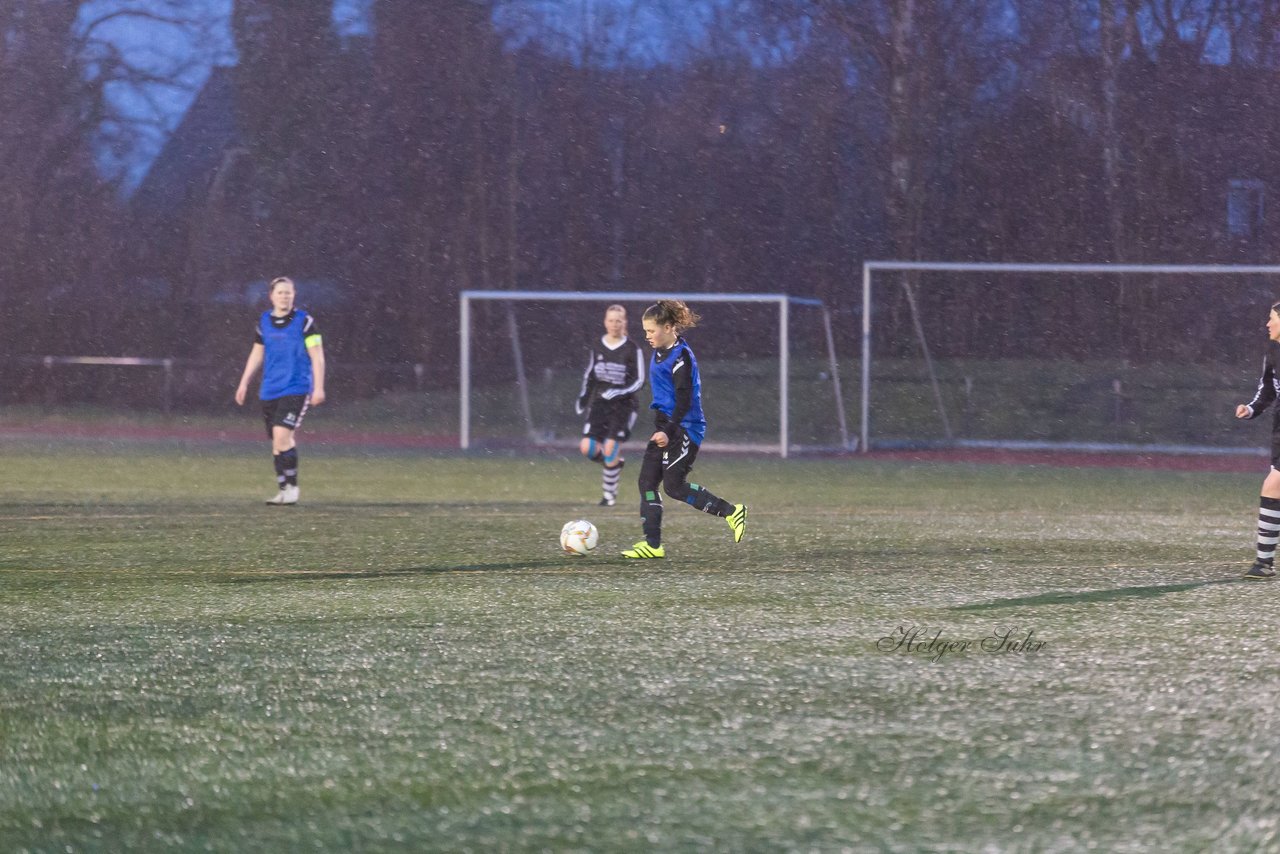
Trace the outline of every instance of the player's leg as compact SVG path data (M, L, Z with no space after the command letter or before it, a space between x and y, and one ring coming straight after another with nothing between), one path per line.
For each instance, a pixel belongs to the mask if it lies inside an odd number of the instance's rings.
M589 435L584 435L580 442L580 452L590 461L604 463L604 442L600 435L602 431L598 422L588 421L584 426L584 431ZM612 499L607 491L599 504L603 505L612 506L616 499L616 488Z
M1273 460L1273 466L1265 479L1261 490L1257 536L1257 546L1255 562L1245 574L1246 578L1259 580L1272 578L1275 574L1274 559L1277 544L1280 540L1280 473Z
M266 503L274 505L291 505L297 503L299 492L297 484L297 469L298 461L297 450L292 429L277 424L272 426L272 449L278 487L278 493Z
M279 438L286 479L286 488L292 490L294 499L297 499L298 477L298 450L296 444L296 437L311 403L308 395L299 395L282 399L287 402L277 426L285 428L283 433L277 431L273 433L273 443Z
M621 455L621 446L619 442L611 437L604 441L602 448L602 498L600 502L600 506L613 506L616 502L621 470L625 462Z
M273 450L282 459L282 472L285 478L285 486L298 486L298 452L295 429L276 424L273 430Z
M603 443L607 435L606 412L602 407L603 401L598 399L592 401L587 411L587 417L583 427L580 451L588 459L594 462L602 462L603 454Z
M602 478L602 506L611 506L615 504L622 469L626 463L622 452L622 443L629 439L637 415L631 405L615 403L612 408L607 439L604 450Z
M589 435L584 435L580 442L580 451L584 457L593 462L601 462L603 455L601 445L597 438ZM591 430L591 425L589 421L584 427L584 432Z
M296 441L296 430L300 425L308 407L307 396L290 396L274 401L272 421L270 425L273 455L280 492L267 502L274 505L295 505L299 499L298 469L299 463Z
M623 556L630 558L665 558L665 551L661 544L661 531L663 508L660 492L664 462L664 450L651 442L647 446L642 462L638 483L640 495L640 510L645 539L637 543L630 549L622 552Z
M739 542L745 533L747 508L742 504L733 504L719 497L703 486L687 480L699 450L699 446L690 442L687 435L682 435L663 476L663 487L668 495L706 513L727 519L735 542Z
M611 439L611 408L608 401L597 400L592 403L583 431L584 435L580 443L580 450L584 456L593 461L601 463L604 468L602 475L602 500L598 503L602 506L612 506L616 503L618 474L620 466L616 465L617 443Z
M262 412L267 439L271 443L273 464L277 486L277 493L265 503L274 505L284 504L285 476L275 434L276 426L276 411L280 401L275 399L262 401Z

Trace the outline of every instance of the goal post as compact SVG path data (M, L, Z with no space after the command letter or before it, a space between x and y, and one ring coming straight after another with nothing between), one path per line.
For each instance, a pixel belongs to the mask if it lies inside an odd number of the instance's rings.
M40 364L43 368L44 402L45 407L55 405L59 385L55 380L55 367L75 368L79 367L142 368L161 369L160 401L162 412L168 416L172 408L174 381L174 368L181 361L171 357L157 358L143 357L77 356L62 356L47 355L26 359L26 361Z
M864 261L862 269L861 332L858 450L866 454L875 447L872 432L873 334L877 329L873 295L878 293L880 274L1024 274L1041 279L1047 276L1092 277L1141 276L1280 277L1280 265L1212 264L1034 263L975 263L889 260ZM1056 441L1019 441L1015 439L970 438L953 436L935 360L930 354L930 342L920 317L917 298L909 282L904 282L906 301L911 317L915 346L922 360L939 421L944 427L944 436L927 443L974 447L1050 447L1095 450L1144 450L1153 452L1222 451L1237 452L1250 449L1202 446L1195 443L1160 442ZM1121 381L1113 380L1118 422L1122 390ZM1200 297L1210 303L1217 294L1207 291Z
M506 329L500 334L508 339L516 364L516 408L524 419L529 441L539 444L551 444L553 440L539 434L532 421L520 337L520 325L515 321L512 306L522 302L593 303L603 308L608 303L651 303L661 299L680 299L695 307L706 304L761 305L776 313L777 329L777 440L769 443L737 442L710 443L708 447L776 453L785 458L794 450L802 449L794 441L791 421L792 385L792 308L816 310L820 314L825 352L824 362L834 396L835 411L833 421L837 426L840 447L850 448L830 314L822 300L774 294L682 293L651 291L607 291L467 290L460 293L460 387L459 442L462 449L471 448L475 440L473 429L473 397L475 393L475 342L473 332L476 321L476 305L480 303L505 303L508 309ZM709 353L698 361L705 364Z

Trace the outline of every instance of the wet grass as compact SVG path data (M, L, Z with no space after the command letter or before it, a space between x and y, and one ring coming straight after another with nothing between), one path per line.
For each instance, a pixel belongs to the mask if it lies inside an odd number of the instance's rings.
M666 562L627 564L615 554L639 536L634 507L594 508L596 471L574 461L546 458L363 456L304 451L304 506L268 510L257 503L270 476L260 454L159 449L9 449L0 455L0 850L687 850L1022 851L1267 850L1279 845L1276 744L1267 724L1280 684L1278 586L1234 581L1247 562L1257 478L1232 475L706 458L697 469L711 489L753 505L749 538L734 548L722 521L669 505ZM561 522L584 514L601 528L602 548L587 559L561 558L554 542Z

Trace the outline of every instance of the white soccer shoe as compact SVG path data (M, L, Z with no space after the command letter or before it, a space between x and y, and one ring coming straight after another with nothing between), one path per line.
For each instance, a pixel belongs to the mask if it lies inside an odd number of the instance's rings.
M299 487L295 485L282 487L276 495L266 501L267 505L273 505L277 506L297 504L299 499Z

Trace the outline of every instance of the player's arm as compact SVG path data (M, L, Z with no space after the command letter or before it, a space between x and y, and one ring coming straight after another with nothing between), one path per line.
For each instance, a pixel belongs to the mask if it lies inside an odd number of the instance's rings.
M264 346L260 340L254 342L249 355L241 379L235 394L235 399L238 405L243 405L247 396L249 383L253 376L262 365L264 358Z
M594 362L594 352L588 347L588 363L584 373L579 395L575 401L575 413L581 415L586 412L595 389Z
M675 401L673 412L659 427L660 431L666 434L668 441L674 440L677 433L681 428L681 422L692 408L693 396L692 360L688 358L687 352L682 352L672 367L672 376Z
M313 320L309 318L308 328L304 335L304 343L312 366L313 383L310 399L311 405L320 405L326 400L325 381L325 372L326 368L321 336L315 327Z
M1236 412L1236 418L1252 419L1261 414L1276 399L1275 380L1275 366L1269 351L1264 360L1262 373L1254 397L1249 403L1237 405Z

